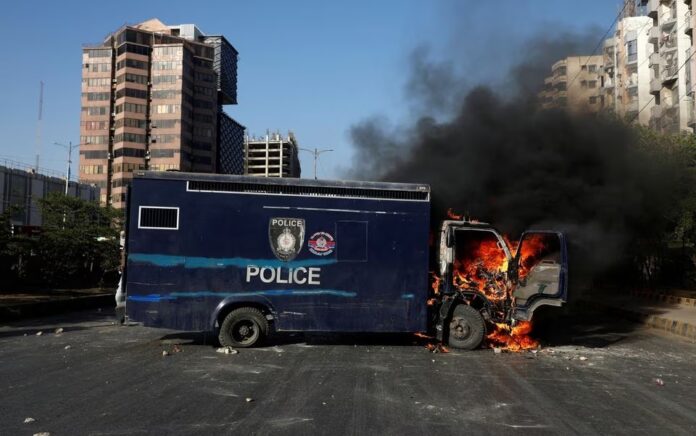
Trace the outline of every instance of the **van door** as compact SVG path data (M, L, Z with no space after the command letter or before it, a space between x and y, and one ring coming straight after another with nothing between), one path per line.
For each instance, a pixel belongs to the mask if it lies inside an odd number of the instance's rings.
M517 246L517 251L511 265L511 279L516 283L514 292L515 308L513 318L519 320L531 320L534 310L543 305L560 306L567 300L567 277L568 273L566 240L564 234L556 231L528 231L523 234Z

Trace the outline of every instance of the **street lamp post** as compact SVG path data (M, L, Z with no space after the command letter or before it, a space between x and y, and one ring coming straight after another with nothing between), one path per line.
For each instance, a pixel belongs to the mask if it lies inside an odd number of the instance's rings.
M297 148L300 150L305 151L311 153L312 153L314 160L314 179L317 180L317 162L319 155L323 153L328 152L335 151L332 149L324 149L320 150L316 148L314 148L314 150L309 149L300 147Z
M67 173L65 185L65 194L67 197L69 190L69 182L71 174L72 153L73 149L78 146L73 146L72 141L67 145L57 142L53 144L66 148L68 152L67 159Z

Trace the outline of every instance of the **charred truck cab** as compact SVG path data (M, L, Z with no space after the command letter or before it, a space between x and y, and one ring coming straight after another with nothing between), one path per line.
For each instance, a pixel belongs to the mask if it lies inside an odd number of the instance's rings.
M252 347L274 332L437 332L438 337L456 347L468 349L479 347L488 323L529 319L539 304L560 305L565 298L566 260L564 236L553 232L543 233L544 241L530 233L524 237L515 257L502 237L488 226L461 221L443 222L436 266L430 265L430 189L428 185L283 179L170 172L136 172L127 199L126 267L122 279L127 318L145 325L181 330L214 332L223 346ZM534 255L525 257L525 245L535 246ZM429 277L438 274L440 285L433 287Z
M567 250L564 234L554 231L526 231L515 246L514 253L508 240L489 224L464 220L446 220L441 225L438 252L438 274L433 285L437 296L436 301L435 325L437 338L456 348L469 349L477 348L484 339L488 325L505 324L513 325L521 321L530 321L535 310L543 305L560 306L567 300Z

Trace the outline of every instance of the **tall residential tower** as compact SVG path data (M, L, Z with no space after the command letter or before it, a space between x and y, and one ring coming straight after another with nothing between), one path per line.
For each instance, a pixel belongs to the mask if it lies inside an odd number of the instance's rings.
M83 48L82 101L80 150L80 181L98 185L101 189L101 202L119 208L124 206L126 188L135 170L173 170L214 173L241 173L243 169L243 127L223 112L223 105L237 103L237 51L222 35L206 36L194 25L166 26L156 18L134 26L125 26L108 36L103 43Z

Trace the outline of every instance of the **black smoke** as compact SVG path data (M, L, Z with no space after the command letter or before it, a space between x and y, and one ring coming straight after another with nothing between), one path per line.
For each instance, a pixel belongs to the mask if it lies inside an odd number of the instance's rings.
M631 247L664 231L670 224L666 212L679 197L674 188L679 182L680 168L668 152L648 144L638 130L621 120L607 116L541 109L535 98L552 64L561 57L591 52L589 36L566 34L553 40L536 38L526 44L526 55L497 87L470 86L448 62L428 62L423 52L415 52L407 94L424 111L411 125L390 126L384 117L373 117L354 125L350 132L355 149L355 163L350 176L361 179L430 184L433 192L433 220L442 219L448 208L494 225L514 237L529 228L553 228L566 231L581 255L586 270L599 271L629 257ZM448 118L440 115L452 107Z

